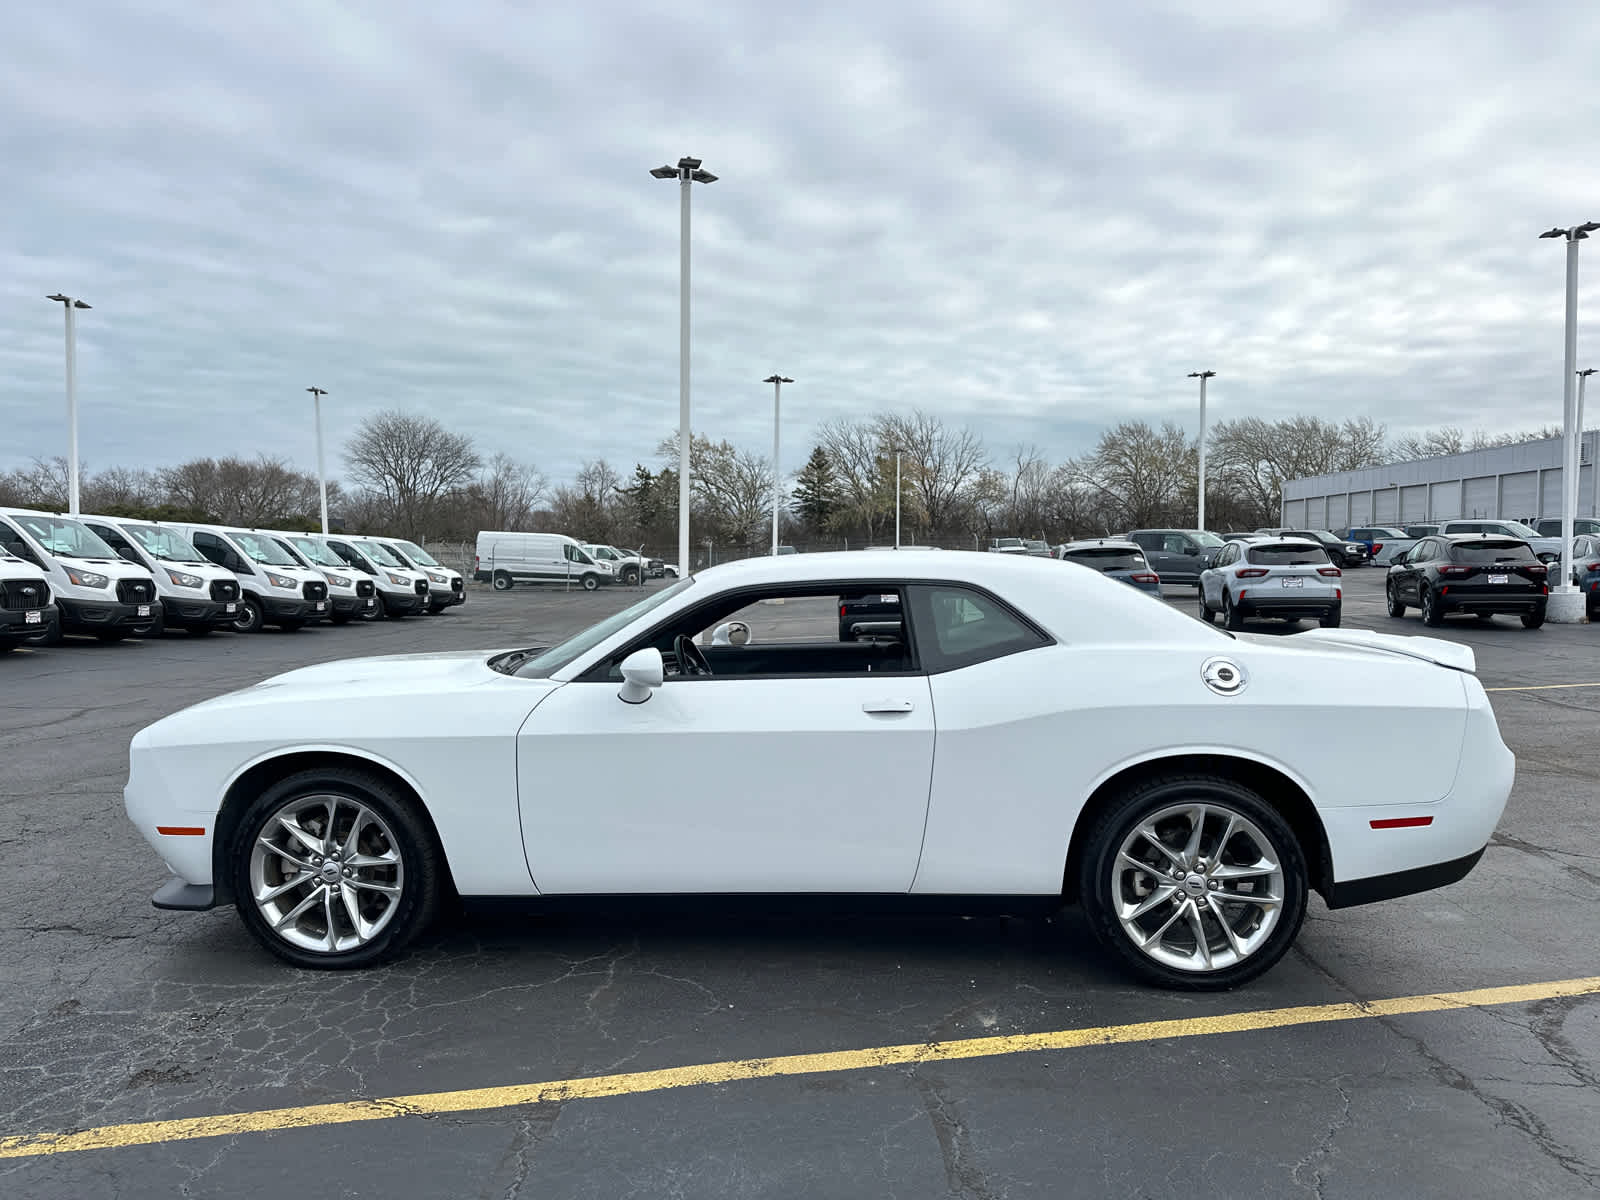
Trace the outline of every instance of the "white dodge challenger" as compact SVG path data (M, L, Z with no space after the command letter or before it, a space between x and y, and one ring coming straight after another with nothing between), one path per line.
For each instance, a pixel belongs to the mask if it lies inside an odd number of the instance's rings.
M884 551L757 558L682 578L555 647L358 659L304 668L188 708L146 727L132 740L126 812L175 875L154 896L157 907L200 910L231 903L265 948L300 967L363 967L398 955L446 899L526 897L531 906L624 896L784 896L1006 912L1078 901L1106 950L1142 979L1179 988L1228 988L1266 971L1293 943L1313 889L1334 909L1422 891L1461 880L1482 856L1511 790L1515 770L1467 648L1440 640L1328 629L1283 638L1227 634L1105 576L1036 557ZM1368 752L1352 770L1349 747L1404 747L1375 766Z

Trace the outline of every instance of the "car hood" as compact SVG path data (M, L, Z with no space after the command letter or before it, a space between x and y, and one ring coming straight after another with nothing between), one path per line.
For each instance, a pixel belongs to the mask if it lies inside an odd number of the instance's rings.
M1286 646L1307 645L1322 649L1343 650L1357 654L1374 652L1398 655L1469 673L1475 673L1475 655L1471 647L1436 638L1385 634L1354 629L1311 629L1286 638L1252 634L1246 636Z

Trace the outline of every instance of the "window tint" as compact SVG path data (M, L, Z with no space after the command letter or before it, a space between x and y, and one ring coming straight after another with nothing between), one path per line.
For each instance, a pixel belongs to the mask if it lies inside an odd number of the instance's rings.
M931 672L955 669L1047 645L1048 640L995 598L963 587L929 585L910 589L915 634L924 667Z
M1253 564L1268 566L1325 564L1329 561L1327 553L1321 546L1309 545L1278 544L1251 546L1247 552L1248 561Z
M1454 546L1451 557L1457 562L1473 564L1515 563L1519 564L1537 562L1536 557L1524 541L1507 539L1503 541L1480 541Z
M1067 560L1076 561L1102 571L1142 569L1148 565L1142 552L1133 549L1109 547L1093 547L1067 551L1064 556Z
M1164 535L1162 542L1162 548L1163 552L1183 554L1188 545L1188 540L1181 535L1175 534Z

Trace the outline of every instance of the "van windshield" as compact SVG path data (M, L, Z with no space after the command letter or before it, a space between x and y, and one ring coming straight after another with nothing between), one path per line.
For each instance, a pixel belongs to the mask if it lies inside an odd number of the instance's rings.
M262 535L241 531L231 531L228 535L250 559L261 565L294 567L300 565L286 548L275 539Z
M414 562L424 566L429 566L438 568L443 566L425 550L411 541L398 541L396 545L403 554Z
M546 649L513 651L490 660L490 667L503 673L532 678L544 678L591 650L637 619L653 610L694 584L694 578L690 576L648 596L634 605L598 623L557 645Z
M17 514L12 519L30 536L52 555L93 559L117 559L117 555L108 545L87 527L74 520L41 515Z
M381 543L369 541L361 541L356 543L357 547L377 562L388 567L405 568L407 564L398 557L393 550Z
M205 561L189 541L180 534L170 529L148 524L125 523L120 527L149 554L161 561L189 564L199 564Z
M288 540L295 550L312 563L323 566L340 567L346 565L326 544L309 537L293 537Z

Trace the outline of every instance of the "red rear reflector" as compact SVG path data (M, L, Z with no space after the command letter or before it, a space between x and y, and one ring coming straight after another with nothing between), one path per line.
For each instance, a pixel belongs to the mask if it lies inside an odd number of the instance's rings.
M158 826L156 831L163 836L204 836L206 830L202 827Z
M1587 564L1585 569L1590 572L1595 572L1600 571L1600 562L1591 562Z
M1422 827L1431 825L1434 818L1430 816L1381 819L1370 820L1370 826L1375 830Z
M1371 544L1370 552L1374 557L1380 552L1384 544L1380 542L1375 542Z

